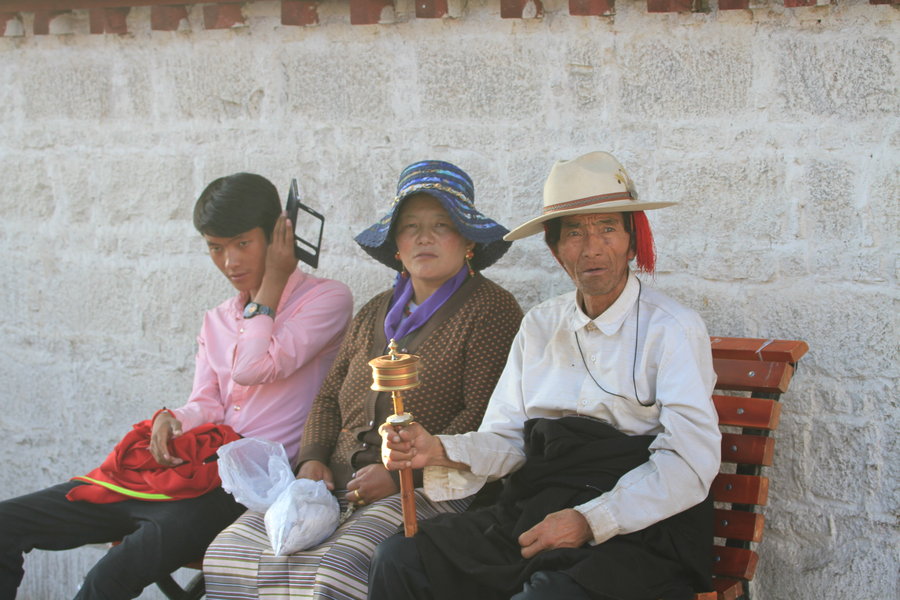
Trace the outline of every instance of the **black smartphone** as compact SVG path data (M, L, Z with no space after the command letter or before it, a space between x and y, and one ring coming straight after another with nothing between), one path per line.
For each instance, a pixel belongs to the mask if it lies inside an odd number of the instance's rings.
M286 204L287 215L293 225L295 245L295 257L314 268L318 267L325 217L302 202L299 195L297 180L292 178Z

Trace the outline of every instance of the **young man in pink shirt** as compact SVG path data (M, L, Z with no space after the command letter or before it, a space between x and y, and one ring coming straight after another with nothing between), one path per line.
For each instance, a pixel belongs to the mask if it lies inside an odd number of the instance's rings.
M297 270L292 225L283 213L276 188L265 178L255 174L240 173L212 181L200 196L194 208L194 224L206 240L212 260L239 293L206 313L199 336L193 390L184 407L160 410L154 415L149 451L161 468L175 467L185 462L172 451L173 440L204 424L228 425L241 435L281 442L293 460L312 401L334 358L351 317L352 296L343 283L315 277ZM61 550L88 544L121 540L89 571L75 599L135 599L146 586L200 556L213 537L245 510L219 487L196 498L159 502L128 498L105 504L69 500L65 495L86 482L71 481L28 495L0 502L0 600L12 600L24 575L22 554L32 549Z

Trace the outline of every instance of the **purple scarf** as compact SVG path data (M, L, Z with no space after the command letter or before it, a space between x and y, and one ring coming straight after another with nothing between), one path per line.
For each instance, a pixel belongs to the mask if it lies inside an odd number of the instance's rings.
M395 285L390 308L385 317L384 328L386 340L394 339L398 341L424 325L434 314L456 291L464 283L468 276L468 267L464 264L458 273L448 280L416 309L411 315L403 320L403 314L414 293L411 279L398 276Z

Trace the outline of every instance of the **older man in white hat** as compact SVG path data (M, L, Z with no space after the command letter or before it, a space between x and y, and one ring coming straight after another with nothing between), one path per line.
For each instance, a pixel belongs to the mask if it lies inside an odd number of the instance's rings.
M391 469L424 468L425 493L436 500L466 497L482 490L476 502L487 507L423 521L415 538L392 538L381 545L370 573L370 599L433 598L511 599L676 599L709 589L712 507L708 492L720 462L720 436L711 395L715 380L707 331L698 314L642 284L629 267L634 259L639 270L652 273L655 261L652 236L644 211L673 204L640 201L629 176L612 154L596 152L555 164L545 185L543 213L506 235L508 241L543 232L551 253L575 283L575 290L534 307L524 319L478 432L452 436L432 436L415 423L398 433L385 429L385 464ZM485 483L505 478L499 497L486 502Z

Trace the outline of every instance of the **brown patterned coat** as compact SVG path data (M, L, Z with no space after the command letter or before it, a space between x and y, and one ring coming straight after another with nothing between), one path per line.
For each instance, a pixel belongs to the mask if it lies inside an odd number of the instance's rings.
M509 349L522 317L520 306L508 291L477 273L465 282L423 327L398 341L400 352L419 355L420 387L404 392L404 407L430 432L436 434L456 434L477 429L497 380L504 367ZM393 411L390 393L371 391L372 373L368 361L387 352L383 324L392 290L374 296L356 315L329 374L326 378L314 403L301 442L299 461L320 460L332 469L336 489L344 489L354 470L380 461L380 436L377 429ZM416 473L416 486L421 485L421 473Z

